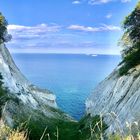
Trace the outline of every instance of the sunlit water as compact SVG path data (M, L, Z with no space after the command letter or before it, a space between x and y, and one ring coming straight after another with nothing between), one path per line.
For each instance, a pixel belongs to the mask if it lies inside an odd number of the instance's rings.
M57 103L60 108L64 111L71 115L73 117L78 120L79 119L84 115L85 111L85 104L84 104L86 99L92 92L92 91L96 85L108 75L117 65L120 61L120 56L102 55L95 56L87 55L80 55L60 54L12 54L15 61L17 65L25 76L34 84L39 86L43 88L46 88L50 90L56 95L57 99Z

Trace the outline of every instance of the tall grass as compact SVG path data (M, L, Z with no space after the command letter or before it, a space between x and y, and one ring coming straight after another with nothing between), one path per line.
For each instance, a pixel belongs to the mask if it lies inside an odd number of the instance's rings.
M0 127L0 140L28 140L28 133L24 131L22 131L19 129L18 128L13 130L14 129L12 129L7 126L3 125L1 126Z
M104 116L103 115L97 116L93 118L91 116L90 120L89 117L86 116L82 121L80 121L78 126L75 127L77 128L72 128L76 131L73 131L72 129L68 130L71 131L68 133L72 133L74 132L75 138L73 136L72 139L67 137L64 139L64 136L63 139L65 140L70 140L68 139L75 140L140 140L140 131L138 122L131 122L133 123L126 122L125 128L123 127L124 128L123 130L121 124L118 119L118 117L114 114L116 113L109 113L105 115L109 115L114 123L115 124L114 128L116 133L107 133L105 132L109 132L107 126L106 128L103 120ZM20 128L14 129L14 130L8 127L3 125L4 126L0 126L0 140L29 140L29 136L30 132L26 132L29 130L22 131L24 130ZM55 139L51 137L52 135L53 134L48 133L47 129L49 129L46 127L43 132L42 135L38 140L62 140L61 135L62 128L60 129L56 125L56 132L54 133ZM78 138L76 135L77 133L79 136ZM65 126L64 129L67 129ZM63 135L68 135L66 134L62 133L64 134ZM21 126L23 126L22 124ZM105 131L106 130L108 131Z

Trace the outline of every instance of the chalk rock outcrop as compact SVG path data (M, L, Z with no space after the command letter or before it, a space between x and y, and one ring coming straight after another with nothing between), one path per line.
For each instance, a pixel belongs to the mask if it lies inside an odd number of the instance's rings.
M112 132L119 128L120 127L119 129L124 129L126 126L126 122L132 123L136 121L136 122L140 122L140 66L130 69L127 75L121 76L119 74L119 68L122 66L118 66L112 73L95 88L92 94L88 98L86 101L86 110L87 114L91 114L91 116L102 114L105 118L106 123L110 126L108 130Z
M13 127L18 120L23 121L27 120L31 115L35 120L40 119L40 122L42 117L45 121L45 119L50 118L58 119L64 118L69 120L69 117L65 114L63 113L57 108L56 99L55 95L51 93L51 92L47 90L41 89L31 84L22 74L15 64L8 50L3 43L0 46L0 72L3 78L3 86L8 90L5 101L2 96L1 98L0 96L1 110L1 121L12 127Z

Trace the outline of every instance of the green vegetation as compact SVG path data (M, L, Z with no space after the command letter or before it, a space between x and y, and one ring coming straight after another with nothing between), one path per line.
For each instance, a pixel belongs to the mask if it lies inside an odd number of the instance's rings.
M80 122L70 121L58 119L46 118L41 120L36 120L36 121L32 118L31 117L26 127L29 131L30 132L29 136L30 140L39 140L41 137L41 140L87 140L85 139L94 140L99 140L105 137L104 134L104 132L107 128L107 126L100 117L101 116L96 116L92 118L89 116L85 116ZM45 125L46 124L48 125Z
M123 24L124 34L122 38L120 43L123 48L122 54L123 60L123 65L120 69L120 75L124 75L127 74L130 69L140 64L140 2L139 2L134 10L130 15L126 17Z
M4 91L2 87L3 83L3 81L2 83L3 78L0 72L0 96L1 98L4 94Z
M0 128L0 140L28 140L27 132L23 131L22 131L18 128L14 130L10 128L7 126L1 125Z
M11 40L12 37L9 33L8 35L7 29L8 23L4 16L3 17L2 13L0 13L0 43L7 42Z
M47 127L41 130L36 127L37 126L35 122L34 127L28 127L29 132L31 132L29 137L30 140L140 140L140 133L139 127L136 122L133 123L128 125L127 128L128 132L126 135L123 133L118 133L116 130L116 133L108 135L105 132L105 131L108 127L107 126L104 122L102 117L98 116L93 117L87 116L86 116L78 122L74 122L58 120L54 120L52 119L47 122L49 124L50 121L51 125L47 125ZM39 135L36 135L36 132L38 132L39 129L40 133ZM33 130L36 129L38 130L34 131L32 131L32 132L29 130ZM40 122L38 122L39 126L40 128ZM121 131L123 131L122 129ZM24 130L23 132L25 132ZM134 134L133 132L134 130ZM40 135L41 134L43 135Z
M122 133L116 133L108 135L106 135L105 130L107 129L107 125L103 122L103 118L99 116L92 117L88 116L86 116L78 122L59 120L61 119L44 118L46 119L38 121L36 120L35 122L34 118L31 118L24 123L19 125L20 127L15 128L17 129L12 129L6 126L0 127L0 138L1 140L3 136L7 136L9 140L57 140L140 140L140 133L138 126L136 122L129 124L128 128L128 132L126 136ZM133 132L133 128L135 127L134 134Z
M0 118L1 116L1 111L4 104L8 99L8 96L7 91L8 93L7 89L5 89L1 86L3 86L3 81L2 83L3 78L0 72Z
M14 120L18 121L17 122L15 129L21 126L22 122L24 122L24 125L22 125L23 129L20 130L24 132L27 130L28 130L29 134L28 136L30 140L40 140L41 137L41 140L84 140L92 138L91 140L94 138L96 140L96 139L100 140L101 137L104 137L104 132L107 128L107 126L104 122L102 117L101 119L100 116L90 117L89 115L80 120L79 122L67 119L67 118L64 113L56 109L51 110L51 108L47 108L47 109L50 114L52 110L55 116L56 114L55 118L51 117L46 117L41 111L37 110L31 111L24 107L23 106L20 102L16 111L15 109L15 114L13 114ZM23 111L18 111L18 116L17 114L17 110L19 110L19 109ZM57 113L59 112L59 114L57 117Z
M117 134L113 135L110 135L108 139L109 140L140 140L140 136L139 136L136 138L131 135L126 136L122 137L121 135Z

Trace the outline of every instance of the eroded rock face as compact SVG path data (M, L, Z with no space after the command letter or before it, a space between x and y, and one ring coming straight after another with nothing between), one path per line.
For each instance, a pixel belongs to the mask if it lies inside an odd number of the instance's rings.
M38 102L44 103L44 102L49 105L53 107L57 107L55 100L55 95L54 95L49 91L40 89L33 85L22 75L20 71L16 66L10 54L7 49L4 45L1 45L0 48L0 72L2 75L4 79L4 83L5 87L7 87L10 91L10 92L14 93L14 95L21 99L25 104L29 104L28 103L33 106L36 107L38 106ZM37 97L38 101L36 99Z
M57 98L50 91L41 89L33 85L22 75L20 71L16 66L9 52L3 43L0 46L0 73L2 74L4 85L8 90L8 98L5 103L3 103L1 114L2 121L6 123L8 125L12 127L14 126L16 121L21 120L19 119L24 120L28 119L29 116L33 116L34 120L39 119L44 117L49 118L59 119L64 117L64 118L69 120L69 117L57 109L57 105L55 99ZM3 98L0 98L1 102Z
M96 87L91 95L86 101L86 110L87 114L91 114L91 116L94 116L98 114L102 114L105 118L106 123L110 126L108 130L112 132L118 129L118 124L119 126L120 127L125 128L126 124L126 122L131 122L131 123L135 121L139 122L140 120L140 68L138 65L137 67L130 70L128 74L123 76L119 76L119 65L111 74Z

